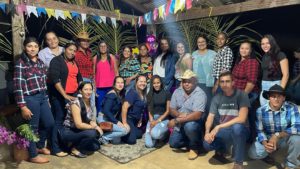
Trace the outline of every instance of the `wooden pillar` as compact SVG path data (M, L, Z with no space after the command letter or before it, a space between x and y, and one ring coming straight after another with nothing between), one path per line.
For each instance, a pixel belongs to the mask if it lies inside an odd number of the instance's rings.
M15 61L16 59L16 57L20 55L22 53L23 47L23 43L25 36L25 28L24 17L23 13L18 15L15 13L11 13L11 18L12 34L13 56ZM16 5L19 3L17 2L14 4Z

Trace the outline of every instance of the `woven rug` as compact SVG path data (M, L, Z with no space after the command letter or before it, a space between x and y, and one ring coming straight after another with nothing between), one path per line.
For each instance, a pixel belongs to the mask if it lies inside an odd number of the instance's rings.
M134 145L123 144L113 145L111 147L105 146L101 146L101 149L98 151L102 154L122 164L127 163L138 158L143 156L157 149L158 148L146 148L145 145L143 137L142 139L138 139L136 144Z

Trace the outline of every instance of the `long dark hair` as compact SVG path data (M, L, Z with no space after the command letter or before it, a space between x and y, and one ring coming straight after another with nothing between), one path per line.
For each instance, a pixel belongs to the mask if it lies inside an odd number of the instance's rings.
M125 61L124 54L123 56L123 51L127 48L130 50L131 54L132 55L128 58L131 59L133 58L132 52L132 48L128 46L124 46L122 49L122 53L120 55L120 59L119 66Z
M277 43L274 37L270 34L265 34L267 35L264 35L262 39L264 39L265 38L269 40L270 48L270 49L266 54L270 56L271 58L271 64L269 66L270 73L269 76L273 76L273 74L277 74L282 71L280 69L280 64L278 59L277 58L278 55L280 51L280 48Z
M139 50L144 46L147 50L147 57L150 57L149 52L149 50L146 44L144 43L143 43L139 45ZM141 57L140 53L137 57L137 58L141 65Z
M246 40L242 42L241 42L240 46L245 43L249 44L250 48L249 60L250 59L255 59L255 56L253 51L252 44L250 41ZM238 53L235 64L238 64L241 60L241 56L239 51Z
M170 55L172 55L172 53L170 49L171 48L170 46L170 42L168 38L164 37L162 38L161 38L159 42L160 42L159 45L158 49L158 53L157 57L158 56L161 54L162 54L161 46L161 42L162 40L166 40L169 46L169 49L167 51L162 57L160 65L163 67L165 67L167 57Z
M25 38L25 39L23 43L23 47L25 48L28 43L34 42L38 44L39 47L39 43L38 40L34 37L29 37Z
M155 90L153 87L153 82L155 79L159 79L160 83L161 83L160 90L160 91L164 90L164 84L161 77L158 75L153 75L153 77L151 79L150 83L150 87L149 91L147 95L148 109L148 111L152 112L153 110L153 98L152 100Z
M138 81L141 77L145 77L146 80L148 78L144 75L141 74L137 76L135 80L135 84L134 88L137 92L136 88L137 89L136 85ZM147 91L147 87L145 87L145 88L142 92L143 97L145 98Z
M125 83L124 78L120 76L116 76L114 79L113 84L113 89L117 95L118 96L121 98L122 101L125 95L125 87L124 88L120 91L118 93L118 91L115 87L117 79L123 79L124 85L125 86Z
M107 46L107 50L106 53L108 62L111 68L112 68L111 57L110 56L108 47L106 42L102 40L98 43L98 50L96 55L97 59L96 57L96 62L95 66L96 68L98 63L101 59L100 46L99 48L100 44L104 43L102 44L105 44Z

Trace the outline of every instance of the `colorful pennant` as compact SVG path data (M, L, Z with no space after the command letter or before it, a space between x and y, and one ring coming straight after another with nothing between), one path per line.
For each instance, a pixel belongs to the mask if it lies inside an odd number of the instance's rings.
M55 13L54 9L45 8L46 11L49 18L54 17L55 17Z
M30 17L31 14L34 14L37 18L38 16L37 10L35 6L26 6L26 9L28 17Z
M46 8L39 7L35 8L37 9L38 16L41 16L41 14L47 15L47 13L45 9Z
M0 8L4 13L5 11L6 4L4 3L0 3Z

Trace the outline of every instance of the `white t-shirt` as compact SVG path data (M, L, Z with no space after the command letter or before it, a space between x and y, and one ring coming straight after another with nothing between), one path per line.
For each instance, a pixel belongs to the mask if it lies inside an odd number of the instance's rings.
M165 77L165 68L161 66L161 62L162 56L164 54L162 54L158 56L155 60L153 68L153 75L158 75L163 78Z

